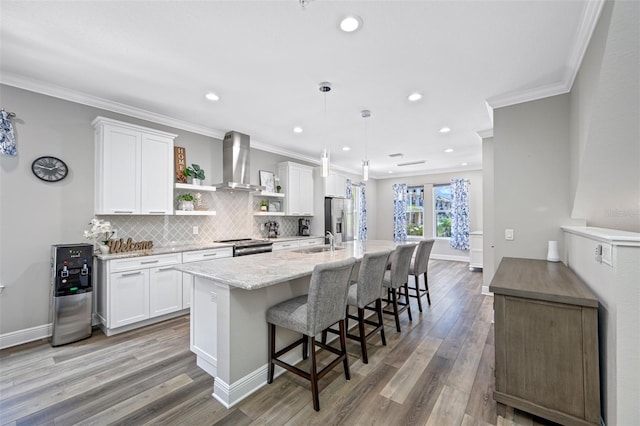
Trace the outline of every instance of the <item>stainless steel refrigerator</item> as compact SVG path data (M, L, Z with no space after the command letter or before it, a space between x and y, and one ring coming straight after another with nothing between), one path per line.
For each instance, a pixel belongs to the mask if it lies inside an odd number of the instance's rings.
M336 243L347 241L354 240L355 224L355 216L353 204L350 199L325 197L324 214L325 228L325 244L329 244L329 240L326 236L328 230L336 237Z

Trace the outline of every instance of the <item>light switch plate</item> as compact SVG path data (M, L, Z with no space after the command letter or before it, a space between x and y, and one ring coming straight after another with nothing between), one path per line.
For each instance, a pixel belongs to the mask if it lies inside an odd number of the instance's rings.
M601 262L611 266L613 266L612 259L612 248L611 244L609 244L603 243L602 245Z
M514 240L514 230L512 229L505 229L505 239L508 240Z

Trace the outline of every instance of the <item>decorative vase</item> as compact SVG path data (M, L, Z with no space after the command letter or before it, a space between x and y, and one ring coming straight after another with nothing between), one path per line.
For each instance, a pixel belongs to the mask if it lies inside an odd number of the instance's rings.
M194 185L201 185L201 181L200 179L192 178L191 179L191 183Z
M101 254L109 254L110 250L109 246L105 244L99 244L99 250Z
M260 205L260 209L262 212L266 212L268 211L267 206L263 206L265 205L261 206Z
M180 200L178 204L178 210L187 211L193 211L194 209L194 205L193 201Z

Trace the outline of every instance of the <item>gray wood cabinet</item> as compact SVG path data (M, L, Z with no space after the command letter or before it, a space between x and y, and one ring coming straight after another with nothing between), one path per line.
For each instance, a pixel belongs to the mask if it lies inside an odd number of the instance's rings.
M495 324L495 374L496 378L494 399L498 402L565 425L600 425L600 399L598 340L598 301L580 279L563 264L531 259L503 258L490 285L490 291L494 292Z

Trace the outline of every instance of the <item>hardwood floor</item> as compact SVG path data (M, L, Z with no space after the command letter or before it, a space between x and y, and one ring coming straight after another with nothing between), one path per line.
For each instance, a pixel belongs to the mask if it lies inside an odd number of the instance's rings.
M381 345L379 334L369 342L369 364L361 363L359 343L348 340L351 380L346 382L341 368L336 368L320 381L320 412L314 412L308 382L291 374L284 374L228 411L212 397L213 379L196 366L195 357L189 350L189 320L187 316L107 338L97 329L90 339L56 348L44 340L0 351L0 424L31 425L91 425L114 424L130 425L163 424L198 425L223 424L238 425L261 424L297 425L301 424L398 425L527 425L552 424L517 411L507 410L507 417L498 417L492 395L494 384L494 359L492 309L493 297L480 295L482 274L468 271L467 263L430 260L429 279L432 304L419 313L416 300L412 301L413 321L409 322L406 313L402 315L402 333L396 333L392 317L384 315L387 347Z

